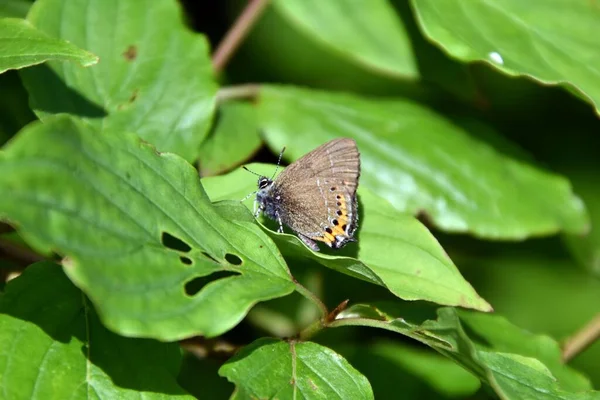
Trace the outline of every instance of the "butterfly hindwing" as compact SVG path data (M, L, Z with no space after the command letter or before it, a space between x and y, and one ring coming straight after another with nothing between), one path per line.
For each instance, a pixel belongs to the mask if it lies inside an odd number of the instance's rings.
M360 171L360 163L359 152L353 139L342 138L331 141L312 151L286 168L274 182L273 194L280 197L280 214L282 222L298 233L311 239L321 241L334 248L340 248L350 241L354 241L354 233L357 227L357 211L356 192Z

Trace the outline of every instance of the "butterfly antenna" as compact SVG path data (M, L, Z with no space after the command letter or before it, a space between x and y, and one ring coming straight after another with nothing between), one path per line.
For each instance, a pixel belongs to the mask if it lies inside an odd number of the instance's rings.
M263 175L261 175L250 170L245 166L242 167L242 168L251 173L257 176L261 177Z
M273 175L271 179L272 181L275 176L280 166L281 161L282 157L283 154L286 148L285 146L284 146L281 151L278 159L277 166Z

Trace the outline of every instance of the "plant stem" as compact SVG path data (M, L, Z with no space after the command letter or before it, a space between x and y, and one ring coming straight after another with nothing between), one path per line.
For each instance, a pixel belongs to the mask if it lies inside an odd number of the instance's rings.
M258 84L246 84L242 85L238 85L220 88L217 94L216 98L218 103L222 103L226 101L234 99L247 98L253 99L257 97L259 93L260 85Z
M572 336L566 340L563 346L562 358L565 363L573 358L587 347L600 338L600 314L597 314L590 322Z
M270 0L250 0L248 4L218 46L213 56L213 67L216 72L221 72L248 33L264 10Z
M327 308L323 302L313 293L298 282L294 278L294 283L296 287L296 291L318 307L319 308L322 319L326 318L328 316L329 312Z

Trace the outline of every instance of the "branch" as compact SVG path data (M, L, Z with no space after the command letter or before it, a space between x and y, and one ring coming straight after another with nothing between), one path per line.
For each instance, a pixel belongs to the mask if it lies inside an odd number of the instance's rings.
M600 314L597 314L590 322L572 336L566 340L563 346L562 357L563 361L567 362L573 358L587 347L600 338Z
M264 10L270 0L250 0L247 6L219 44L213 56L213 67L216 72L221 72L239 46L250 31Z

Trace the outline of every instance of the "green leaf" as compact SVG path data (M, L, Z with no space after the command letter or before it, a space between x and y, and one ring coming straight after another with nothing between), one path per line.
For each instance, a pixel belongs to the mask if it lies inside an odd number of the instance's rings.
M402 21L388 1L384 0L362 0L350 2L291 0L278 0L273 2L274 8L305 33L352 61L382 73L406 79L416 79L419 75L416 60L411 48L411 43Z
M596 166L595 153L585 167L569 171L568 175L573 182L578 193L582 198L585 203L590 215L591 223L591 230L585 235L565 235L565 239L566 243L577 259L589 272L595 276L600 278L600 193L597 182L597 178L600 171ZM583 160L583 151L570 153L575 157Z
M124 338L109 331L103 326L83 295L67 278L59 266L48 262L43 262L28 267L20 277L8 283L4 294L0 298L0 339L4 345L0 347L0 386L2 390L2 398L15 400L24 399L114 398L123 399L193 399L175 382L181 360L181 353L177 343L163 343L152 340Z
M515 341L512 346L506 346L507 352L513 349L514 353L490 351L469 337L463 328L456 310L451 308L442 308L438 310L438 319L426 321L420 324L412 323L396 316L396 312L367 305L355 305L340 313L334 322L337 326L352 325L362 325L381 328L408 336L429 346L460 364L490 386L500 398L507 399L596 399L600 398L600 392L574 390L568 391L562 381L557 381L550 371L540 360L518 354L522 350L528 354L532 350ZM539 349L537 354L547 354L555 349L556 342L549 346L547 341L544 349ZM513 327L503 324L510 328L510 333L520 335L521 341L532 338L521 333ZM575 371L569 371L571 379ZM575 382L570 380L569 385Z
M98 57L87 51L83 50L64 40L54 38L36 29L28 22L22 19L12 18L0 18L0 74L10 69L18 69L35 65L51 60L60 62L73 61L84 66L89 66L94 64L98 61ZM57 62L57 66L63 67L65 65ZM82 69L78 66L73 69L80 70Z
M561 230L579 233L587 228L587 217L583 203L573 193L567 180L501 154L486 144L471 137L463 129L436 113L408 100L384 100L307 90L290 87L267 86L262 88L258 105L259 113L259 125L269 146L276 151L286 145L286 158L293 160L310 151L327 140L342 136L354 138L361 153L361 185L384 198L399 210L414 213L425 212L438 228L454 232L469 232L481 237L497 239L520 239L535 235L551 234Z
M399 212L383 200L363 189L359 189L359 204L360 221L358 233L358 245L350 244L339 252L312 252L294 235L269 232L273 240L277 242L280 249L284 254L295 255L302 255L330 268L357 278L385 287L397 296L406 300L426 300L447 305L457 305L487 311L491 310L491 306L476 293L468 282L464 280L457 269L431 234L419 221L412 217ZM241 169L223 176L204 178L202 182L207 192L213 201L228 199L241 199L256 189L256 176ZM247 167L257 173L271 176L276 167L262 164L252 164ZM247 200L246 205L252 209L252 200Z
M510 0L501 2L458 0L447 1L427 0L413 0L412 4L418 21L425 35L452 56L464 61L483 61L510 75L522 75L530 77L544 84L566 84L578 92L596 107L596 111L600 113L600 73L596 67L600 62L600 44L591 38L600 36L600 20L595 3L564 0L553 1L552 7L545 7L546 3L542 1L530 1Z
M199 163L200 172L202 176L215 175L229 170L247 160L258 151L262 144L257 127L255 107L249 103L241 102L228 102L219 106L219 110L215 130L207 138L202 145L200 150Z
M571 393L562 389L545 365L538 360L513 354L507 354L491 352L479 351L478 355L482 362L486 364L492 373L496 386L496 393L508 399L532 399L549 400L562 399L585 400L600 399L600 392Z
M0 17L25 18L32 4L30 1L24 0L3 0L0 4Z
M588 379L575 370L565 365L562 360L560 347L556 341L549 336L543 335L535 335L512 324L503 316L469 312L462 310L458 310L458 314L462 322L476 334L478 338L485 340L485 344L495 351L502 352L512 352L521 355L535 358L543 362L549 370L563 385L567 389L575 391L592 389Z
M84 122L61 116L49 119L44 124L34 123L19 133L0 156L0 217L14 222L27 242L41 250L56 250L68 256L64 269L72 281L90 297L105 324L111 329L127 336L140 336L171 340L197 335L212 336L219 335L236 325L256 302L290 294L294 288L287 266L273 243L255 224L247 221L252 219L247 210L239 204L231 204L226 218L213 208L200 183L195 169L181 158L169 153L161 154L132 134L105 129L102 133Z
M162 151L173 151L189 161L197 157L201 143L208 132L214 109L217 86L213 78L208 43L204 36L190 32L182 20L180 7L175 0L38 0L27 17L33 24L45 32L66 39L99 55L102 61L93 69L83 70L51 63L49 67L30 69L22 74L31 98L31 106L42 120L51 114L67 113L85 117L96 126L108 129L135 132Z
M283 341L272 339L261 339L247 346L221 367L218 373L237 385L237 394L232 397L236 399L266 398L293 399L291 398L316 399L373 399L373 394L369 381L339 355L326 347L310 342Z
M549 247L536 251L527 246L528 251L511 255L503 245L497 255L487 252L485 257L470 257L466 259L456 259L461 266L461 270L486 298L512 322L532 332L544 332L556 339L563 340L577 332L597 315L600 302L600 280L594 279L587 273L576 266L573 260L561 259ZM569 363L595 379L595 388L600 381L600 371L597 367L600 356L600 342L596 342ZM551 242L552 249L561 243Z

